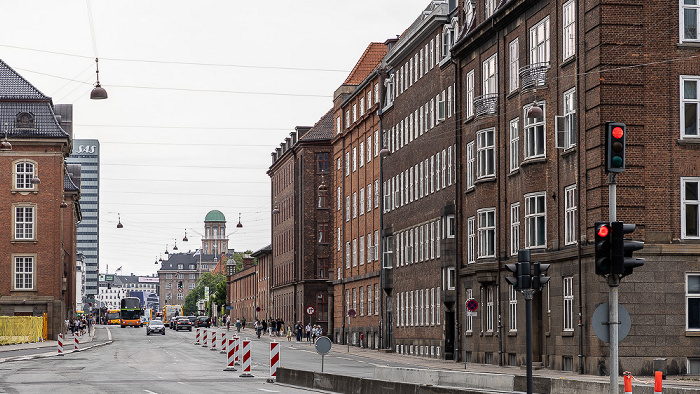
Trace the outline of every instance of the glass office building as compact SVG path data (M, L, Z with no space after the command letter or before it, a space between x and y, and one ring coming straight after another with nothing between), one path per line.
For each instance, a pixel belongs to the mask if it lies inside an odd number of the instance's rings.
M85 291L83 300L84 304L94 303L98 293L99 257L99 175L100 165L99 156L100 148L99 141L95 139L73 139L73 151L67 162L71 164L81 164L81 181L80 185L81 193L80 203L82 215L82 220L77 227L77 251L83 258L85 270Z

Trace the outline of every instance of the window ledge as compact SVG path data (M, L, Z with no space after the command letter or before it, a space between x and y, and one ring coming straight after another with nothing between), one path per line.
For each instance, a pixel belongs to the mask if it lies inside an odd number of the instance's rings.
M26 244L30 243L37 244L39 240L33 239L29 240L12 240L11 243L14 244L20 244L24 243Z
M510 172L508 175L509 177L517 175L521 172L520 171L519 167L511 171Z
M517 331L509 331L508 333L508 337L516 337L517 335Z
M546 163L547 159L543 156L544 157L536 157L527 159L521 162L521 167L524 166L534 164L542 163Z
M491 182L495 182L497 178L496 177L495 175L489 175L491 176L486 176L482 178L480 178L475 181L475 185L478 184L486 183Z
M573 337L574 335L574 331L563 331L561 334L562 337Z
M576 145L571 146L571 147L563 149L561 156L563 157L571 155L575 152L577 151L576 146Z
M465 194L475 191L475 187L473 186L470 187L465 190Z
M445 56L439 63L439 67L441 68L451 61L452 58L450 53L450 55L449 56Z
M685 137L687 138L682 138L677 141L678 144L681 145L689 145L700 144L700 138L690 137Z
M686 331L685 337L700 337L700 331Z
M567 66L569 64L573 63L576 59L576 54L572 55L568 58L563 60L562 64L561 62L560 64L560 68L563 67Z
M677 44L677 48L686 49L695 49L700 48L700 42L681 42Z

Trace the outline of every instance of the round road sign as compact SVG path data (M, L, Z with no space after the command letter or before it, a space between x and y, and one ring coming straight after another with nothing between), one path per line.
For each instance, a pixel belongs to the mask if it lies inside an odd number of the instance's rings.
M471 298L472 299L467 300L465 304L466 304L467 311L468 310L472 312L476 311L478 308L478 303L475 299Z
M355 317L356 315L356 311L354 309L350 309L348 312L348 316L351 317Z
M309 315L313 315L315 311L313 307L309 306L311 307L306 308L306 313Z
M322 337L317 338L315 343L315 347L318 353L322 355L328 354L330 352L331 348L331 341L328 337L324 336L320 336Z

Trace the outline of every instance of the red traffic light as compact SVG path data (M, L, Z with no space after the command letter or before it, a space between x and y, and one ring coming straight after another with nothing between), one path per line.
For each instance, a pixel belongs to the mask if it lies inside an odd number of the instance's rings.
M610 228L606 225L601 225L598 230L598 236L602 237L604 238L608 236Z
M617 139L622 138L624 135L624 131L621 127L617 126L613 128L612 132L612 136Z

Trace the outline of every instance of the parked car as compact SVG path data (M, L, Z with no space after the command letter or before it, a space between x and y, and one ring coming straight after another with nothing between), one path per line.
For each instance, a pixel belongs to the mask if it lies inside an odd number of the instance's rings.
M181 329L186 329L190 331L192 331L192 324L188 317L184 316L183 316L176 318L174 322L175 330L178 331Z
M160 320L151 320L151 321L147 323L146 328L147 335L151 335L151 333L160 333L165 336L165 327L162 321Z
M195 326L198 327L211 327L211 318L208 316L198 316L196 319Z

